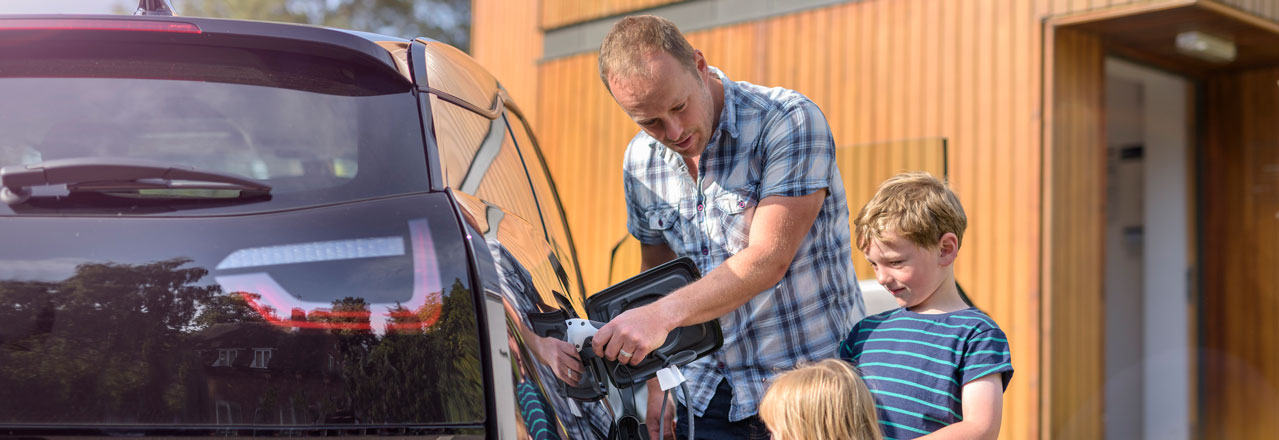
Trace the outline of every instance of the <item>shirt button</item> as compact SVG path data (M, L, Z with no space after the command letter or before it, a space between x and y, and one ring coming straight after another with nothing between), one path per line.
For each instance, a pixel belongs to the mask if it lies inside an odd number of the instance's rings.
M740 208L744 208L746 205L744 201L739 201L738 203L738 207Z
M704 210L703 209L703 204L698 204L697 206L697 210L700 211Z
M710 250L706 247L703 247L701 250L703 255L708 255L709 251Z
M718 368L723 369L727 368L726 367L726 364L723 362L718 362L717 364Z

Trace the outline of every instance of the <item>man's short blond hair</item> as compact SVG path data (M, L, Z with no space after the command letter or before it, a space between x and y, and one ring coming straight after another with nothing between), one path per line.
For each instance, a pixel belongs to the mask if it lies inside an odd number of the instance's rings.
M697 68L694 59L695 51L674 23L664 18L651 15L628 16L614 24L602 42L599 55L599 71L601 79L610 92L609 77L612 73L627 76L648 74L644 61L645 57L658 50L664 51L671 56L691 73L696 74Z
M926 172L912 172L899 174L883 182L873 197L859 212L854 222L857 247L864 252L869 248L872 239L881 241L884 231L891 231L899 237L905 237L921 247L934 249L938 246L940 238L946 233L954 233L961 244L967 224L966 216L958 198L944 181L938 179Z

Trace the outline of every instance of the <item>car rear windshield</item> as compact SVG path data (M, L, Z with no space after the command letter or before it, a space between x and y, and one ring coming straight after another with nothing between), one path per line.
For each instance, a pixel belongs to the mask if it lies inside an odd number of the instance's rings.
M118 435L322 435L331 431L409 433L423 426L478 424L485 418L479 332L464 242L448 197L440 192L251 215L141 218L131 217L21 217L5 219L0 241L0 436L92 433Z
M191 214L190 210L247 211L337 202L418 191L428 186L417 102L406 80L388 69L289 52L162 43L53 41L26 45L6 43L0 50L0 149L0 167L22 166L60 159L99 157L148 160L259 180L271 186L269 201L228 204L189 204L181 209L164 209L139 212ZM35 197L11 210L20 213L78 209L92 214L95 203L68 203L77 200L54 189L44 192L35 187ZM96 208L113 209L110 198L97 198ZM135 200L124 205L137 208Z

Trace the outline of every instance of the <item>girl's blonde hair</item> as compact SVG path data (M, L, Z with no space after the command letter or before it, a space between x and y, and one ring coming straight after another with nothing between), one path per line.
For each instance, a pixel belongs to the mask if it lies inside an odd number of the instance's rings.
M874 400L867 387L852 365L840 359L827 359L822 361L800 367L777 376L766 392L760 404L759 414L774 436L784 440L882 440Z

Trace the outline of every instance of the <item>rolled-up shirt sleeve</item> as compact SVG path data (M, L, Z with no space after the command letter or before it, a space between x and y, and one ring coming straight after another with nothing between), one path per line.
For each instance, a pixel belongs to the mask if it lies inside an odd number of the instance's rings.
M835 145L828 123L817 106L806 98L795 100L770 122L763 141L764 155L763 173L760 186L760 199L776 195L790 197L808 195L820 189L830 188L835 164Z

